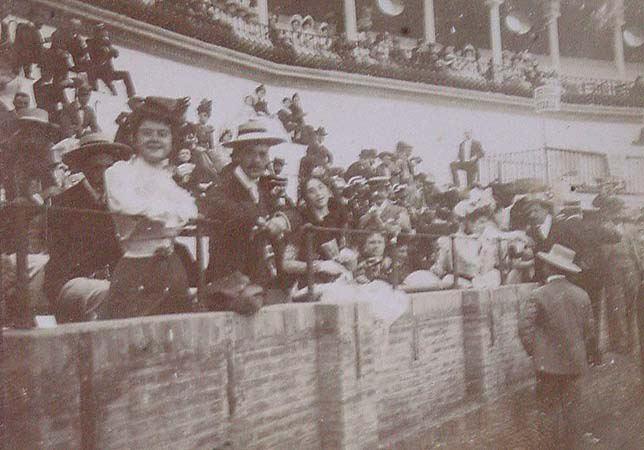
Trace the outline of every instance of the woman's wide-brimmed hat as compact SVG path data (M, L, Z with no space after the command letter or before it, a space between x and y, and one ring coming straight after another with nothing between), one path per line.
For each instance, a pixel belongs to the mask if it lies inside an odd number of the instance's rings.
M250 119L250 120L238 126L237 137L233 140L223 143L224 146L236 148L243 147L250 144L256 143L260 143L272 146L285 142L285 138L279 134L271 124L264 120Z
M78 146L62 156L62 161L72 169L79 169L87 159L96 154L107 154L118 160L127 160L133 153L132 149L126 145L112 142L107 136L102 133L88 133L79 139Z
M583 270L573 262L576 255L576 252L566 247L559 244L554 244L548 253L542 252L537 252L537 257L543 261L559 269L573 273L579 273Z
M59 126L50 122L48 113L45 110L37 108L30 108L18 111L18 123L21 128L30 128L32 127L40 130L55 142L58 142L62 136Z
M302 19L302 25L308 23L312 25L313 25L314 21L314 19L309 14Z

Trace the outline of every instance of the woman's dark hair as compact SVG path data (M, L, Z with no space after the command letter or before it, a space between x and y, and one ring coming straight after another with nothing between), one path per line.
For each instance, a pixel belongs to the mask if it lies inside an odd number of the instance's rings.
M148 113L144 114L132 114L130 123L131 125L133 147L136 153L136 136L141 125L145 121L163 123L169 126L172 134L172 149L168 157L171 161L175 160L178 153L182 145L183 139L187 133L182 133L182 128L183 124L178 123L167 116L162 114Z

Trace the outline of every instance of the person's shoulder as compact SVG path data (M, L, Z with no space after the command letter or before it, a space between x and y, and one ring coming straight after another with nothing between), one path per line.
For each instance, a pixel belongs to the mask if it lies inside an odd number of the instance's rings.
M106 180L123 177L124 176L130 176L134 170L133 164L133 160L126 161L122 160L116 162L106 169L105 174Z

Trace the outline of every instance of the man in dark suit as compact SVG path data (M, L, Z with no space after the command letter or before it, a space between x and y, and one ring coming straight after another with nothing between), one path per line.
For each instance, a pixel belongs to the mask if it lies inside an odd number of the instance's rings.
M203 205L202 212L211 220L215 222L210 233L210 254L207 281L218 283L223 279L235 277L237 273L248 277L251 283L269 289L277 286L279 260L276 248L280 237L290 230L290 220L285 213L272 211L270 194L259 180L264 176L270 162L269 151L271 146L281 143L283 139L275 134L260 120L251 120L239 126L237 139L223 144L233 148L233 166L228 170L223 170L219 182L208 190Z
M40 64L43 56L44 48L44 40L41 31L42 25L42 21L36 19L32 22L28 21L19 23L16 28L14 43L14 71L17 75L22 67L26 78L31 78L33 64Z
M553 205L549 202L540 200L532 200L527 203L526 210L530 226L528 233L534 243L534 252L549 252L554 244L560 244L575 251L575 263L584 270L579 274L573 276L569 279L586 291L590 297L593 311L594 318L597 328L593 330L592 339L588 349L589 361L596 365L601 364L601 356L599 350L599 338L598 334L600 322L601 301L605 276L605 262L601 257L601 249L603 244L612 244L620 242L621 235L610 221L603 220L601 216L591 211L587 211L583 216L573 215L561 220L556 220L552 212ZM537 281L545 280L543 262L537 258L535 262L535 277Z
M104 171L119 159L126 159L130 154L130 147L111 143L105 136L95 133L82 137L78 147L63 156L63 161L72 171L84 173L84 179L52 199L52 207L48 212L48 238L49 260L45 269L45 291L57 319L62 322L88 320L101 318L102 308L106 307L110 269L122 256L112 217L100 213L107 211L104 195ZM72 208L95 211L96 214L58 209L56 208Z
M531 293L525 307L522 311L518 325L520 338L527 353L531 356L536 373L536 390L538 405L540 412L538 427L539 432L537 448L577 448L579 431L580 379L587 369L587 356L586 347L591 339L594 326L590 300L587 293L566 278L572 274L581 273L581 268L574 264L575 252L556 243L548 253L540 252L536 255L544 264L545 284Z
M65 137L75 137L80 138L84 132L89 131L95 133L100 131L97 121L96 113L89 103L91 95L91 90L89 86L85 84L81 84L76 90L74 101L64 106L61 112L59 120L62 131Z
M472 132L469 130L464 133L465 139L459 144L458 160L451 163L450 166L454 185L459 186L458 170L464 170L467 175L467 187L471 187L474 182L478 180L479 170L479 160L484 157L484 152L481 144L479 141L472 139Z

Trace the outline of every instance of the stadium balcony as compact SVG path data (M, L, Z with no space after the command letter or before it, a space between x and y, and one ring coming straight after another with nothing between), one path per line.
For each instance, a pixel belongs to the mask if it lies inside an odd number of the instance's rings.
M433 71L424 65L407 62L377 62L366 64L355 60L349 52L331 50L346 47L351 43L343 42L341 36L329 36L324 38L332 41L329 50L318 54L314 52L300 52L287 44L284 31L257 23L250 9L234 16L211 7L207 10L204 2L187 0L80 0L80 2L109 11L211 44L244 53L276 63L314 69L335 71L469 90L503 94L516 97L531 98L535 89L549 76L541 72L536 80L517 82L499 81L497 76L475 77L453 71ZM562 102L575 105L594 105L625 108L644 108L643 88L632 81L627 81L561 76Z

